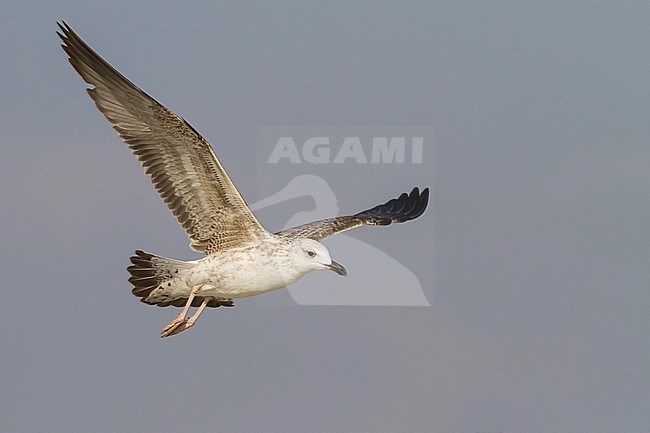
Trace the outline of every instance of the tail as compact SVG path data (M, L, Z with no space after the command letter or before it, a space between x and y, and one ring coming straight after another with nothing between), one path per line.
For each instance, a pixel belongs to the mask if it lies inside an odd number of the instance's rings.
M131 275L129 281L134 287L131 292L136 296L140 297L142 302L163 307L171 305L181 307L185 305L189 295L190 289L185 282L185 278L195 264L191 262L186 262L157 256L137 249L135 255L130 258L133 265L126 268ZM220 298L215 298L208 303L208 307L233 306L232 301ZM198 296L192 301L192 306L199 306L203 301L203 297Z

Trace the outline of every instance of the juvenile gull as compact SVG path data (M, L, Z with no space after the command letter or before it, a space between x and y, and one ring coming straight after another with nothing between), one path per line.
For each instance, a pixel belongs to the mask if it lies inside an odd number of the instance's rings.
M184 307L179 315L161 330L162 337L174 335L193 326L206 307L233 307L233 299L257 295L290 285L311 271L323 269L334 271L343 276L347 275L346 269L331 258L328 250L320 241L335 234L364 225L387 225L409 221L422 215L428 205L429 189L415 189L385 203L353 215L336 217L312 222L272 234L261 226L226 173L208 142L184 120L159 103L123 76L87 45L66 23L62 21L58 34L72 66L91 87L87 91L97 107L138 158L158 193L189 236L191 249L206 254L203 259L192 261L181 261L158 256L138 250L131 258L132 266L128 267L133 294L149 305ZM192 316L188 317L190 307L199 307Z

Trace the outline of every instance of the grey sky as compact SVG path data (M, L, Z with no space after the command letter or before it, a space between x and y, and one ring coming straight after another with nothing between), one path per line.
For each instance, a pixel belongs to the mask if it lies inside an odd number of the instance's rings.
M650 424L650 288L648 280L650 193L650 55L650 8L646 2L426 2L407 3L291 2L278 6L265 2L32 2L7 3L0 8L0 153L0 266L3 300L0 307L0 432L163 432L170 431L277 432L646 432ZM194 258L185 235L155 193L133 157L83 91L85 85L69 65L54 33L59 19L64 19L94 48L136 84L187 120L209 140L249 203L260 198L256 154L258 128L269 126L385 126L432 125L435 129L435 175L421 181L399 176L398 190L436 182L430 209L420 220L390 230L353 232L359 240L407 241L417 239L419 230L435 230L435 256L427 256L428 246L409 249L400 244L395 255L402 262L435 269L435 286L424 289L435 301L432 307L356 307L275 305L241 299L233 309L208 311L195 329L163 341L157 333L176 311L145 306L130 294L125 265L136 247L177 258ZM370 205L367 191L352 191L341 211L351 211L355 199ZM336 276L318 274L306 277L334 285ZM386 186L385 180L371 196L384 198Z

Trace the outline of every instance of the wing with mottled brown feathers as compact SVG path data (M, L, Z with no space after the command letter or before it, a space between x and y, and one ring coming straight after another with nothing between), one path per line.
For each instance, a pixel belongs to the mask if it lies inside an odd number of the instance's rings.
M298 226L276 233L277 235L289 238L297 238L306 237L320 241L328 237L347 230L366 225L388 225L407 221L417 218L423 214L428 204L429 194L429 189L425 188L422 192L417 187L412 190L410 194L404 193L397 198L392 199L385 203L351 216L343 216L316 221Z
M159 194L189 236L192 249L206 253L231 248L253 242L265 232L244 201L218 160L208 142L184 120L156 101L118 72L89 47L66 23L59 24L62 34L57 32L63 41L63 48L69 56L70 63L86 82L94 87L87 90L97 107L108 120L138 158Z

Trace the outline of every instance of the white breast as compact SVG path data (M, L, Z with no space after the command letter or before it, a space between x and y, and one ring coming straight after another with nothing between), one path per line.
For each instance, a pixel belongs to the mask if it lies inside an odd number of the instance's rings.
M199 295L233 298L240 298L252 296L281 288L293 283L305 275L294 268L289 260L288 255L281 250L268 245L261 247L252 247L218 252L200 260L192 270L188 278L188 286L193 287L200 284Z

